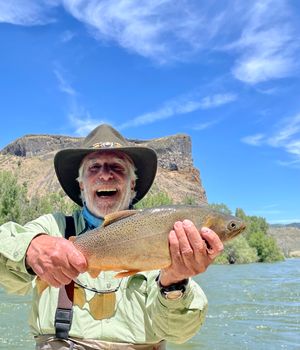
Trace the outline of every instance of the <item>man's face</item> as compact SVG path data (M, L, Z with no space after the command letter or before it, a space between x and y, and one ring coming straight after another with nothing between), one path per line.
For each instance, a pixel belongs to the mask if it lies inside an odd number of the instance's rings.
M120 157L120 152L108 151L100 151L89 154L84 158L82 178L79 183L81 190L83 193L86 205L91 212L96 216L103 217L108 214L117 211L127 209L132 199L132 196L134 192L135 181L130 178L130 172L128 163Z

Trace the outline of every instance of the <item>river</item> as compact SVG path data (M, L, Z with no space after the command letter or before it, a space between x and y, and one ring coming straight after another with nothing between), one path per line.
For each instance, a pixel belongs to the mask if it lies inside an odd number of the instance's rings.
M197 335L186 344L178 345L168 345L168 350L278 350L276 349L300 350L300 259L288 259L283 262L268 264L227 265L213 265L203 274L196 279L202 287L209 299L209 309L206 322ZM28 332L27 315L30 303L30 298L7 295L0 289L0 349L11 350L34 350L34 344Z

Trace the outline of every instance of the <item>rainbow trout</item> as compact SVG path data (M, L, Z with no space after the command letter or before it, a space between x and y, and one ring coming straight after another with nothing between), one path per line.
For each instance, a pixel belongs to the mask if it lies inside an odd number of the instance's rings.
M204 226L208 227L215 231L223 243L224 242L236 236L245 229L245 223L239 218L218 212L207 205L195 205L185 206L178 205L139 210L129 210L113 213L106 216L102 226L72 239L76 248L81 251L86 258L88 263L88 271L92 277L96 277L100 272L105 270L114 271L121 271L115 277L122 277L134 274L139 271L144 271L165 268L171 264L168 240L168 235L176 221L182 221L187 218L192 221L198 229Z

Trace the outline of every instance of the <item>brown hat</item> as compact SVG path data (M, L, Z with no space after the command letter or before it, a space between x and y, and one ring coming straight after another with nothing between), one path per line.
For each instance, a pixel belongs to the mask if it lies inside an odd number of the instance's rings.
M56 153L54 160L54 166L59 181L64 191L73 201L82 206L82 201L80 197L80 191L79 184L77 180L79 168L83 159L86 155L99 150L116 150L121 151L130 157L135 165L137 178L135 188L136 196L133 200L132 204L136 203L143 198L150 188L155 178L157 167L157 157L155 151L146 147L135 146L128 142L117 130L113 129L110 125L102 124L93 130L84 140L81 148L73 149L65 149Z

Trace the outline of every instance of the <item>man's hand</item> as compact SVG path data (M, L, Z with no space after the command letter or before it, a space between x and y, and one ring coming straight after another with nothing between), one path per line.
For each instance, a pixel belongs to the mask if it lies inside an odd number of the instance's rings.
M200 232L190 220L185 220L182 222L179 221L174 224L174 230L171 231L169 235L169 243L172 263L170 267L161 270L160 277L160 282L164 287L204 272L213 261L223 250L223 244L215 232L208 228L203 227ZM207 246L206 242L208 243L209 247Z
M73 244L73 243L63 238L55 237L43 234L42 235L35 237L31 242L28 248L26 256L26 265L30 267L39 277L50 285L56 287L70 283L72 279L76 278L81 273L86 271L87 267L87 263L85 258L82 253L77 250Z

